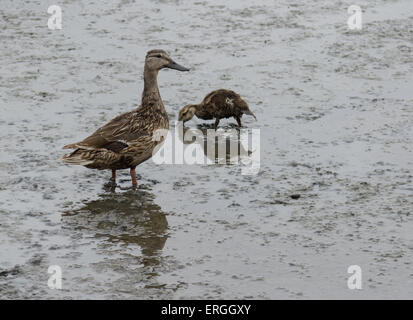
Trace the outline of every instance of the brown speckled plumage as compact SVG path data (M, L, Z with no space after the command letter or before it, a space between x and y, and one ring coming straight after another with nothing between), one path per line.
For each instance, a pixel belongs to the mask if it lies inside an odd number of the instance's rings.
M244 113L252 116L256 119L255 115L250 111L247 103L238 94L233 91L225 89L221 89L210 92L200 104L187 105L179 111L179 120L185 122L191 119L195 114L199 119L207 120L216 119L215 123L215 127L218 126L220 119L234 117L237 121L238 125L241 126L241 118Z
M134 172L134 168L141 163L152 157L152 153L156 146L164 141L163 140L153 141L153 135L156 130L161 129L169 129L169 124L168 117L158 89L157 80L158 71L163 68L170 68L182 71L187 71L189 70L177 64L162 50L153 50L148 52L145 60L144 83L141 106L137 109L117 116L90 136L79 142L71 144L65 146L64 149L76 149L73 152L62 157L62 159L65 163L77 165L82 165L88 168L97 169L112 169L114 177L115 175L115 170L130 168Z

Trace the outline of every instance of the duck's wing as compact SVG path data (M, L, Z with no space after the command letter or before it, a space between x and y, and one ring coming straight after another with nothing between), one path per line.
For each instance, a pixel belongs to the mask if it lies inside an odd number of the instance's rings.
M137 139L142 136L148 135L148 130L144 125L144 121L139 121L139 115L136 111L132 111L119 115L97 130L90 136L79 142L67 145L62 149L73 149L78 148L90 150L103 148L117 152L128 146L128 142Z
M205 97L203 102L204 108L207 112L216 115L224 113L225 114L230 114L234 111L232 110L237 104L238 99L242 100L238 94L233 91L225 89L220 89L211 92Z
M222 109L226 107L226 97L227 99L226 90L224 89L220 89L211 92L205 96L204 100L202 101L203 109L205 113L212 116L216 116L220 114Z

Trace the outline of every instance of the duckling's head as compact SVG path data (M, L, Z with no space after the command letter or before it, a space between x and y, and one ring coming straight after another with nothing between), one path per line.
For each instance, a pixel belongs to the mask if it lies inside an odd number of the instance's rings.
M179 112L179 116L178 120L181 121L185 122L191 119L194 115L195 114L197 105L186 105L186 106L182 108Z
M155 49L157 50L152 50L147 53L145 63L145 68L148 68L148 70L155 71L162 70L160 69L167 68L174 69L180 71L189 71L189 69L182 66L173 61L165 51L163 50Z

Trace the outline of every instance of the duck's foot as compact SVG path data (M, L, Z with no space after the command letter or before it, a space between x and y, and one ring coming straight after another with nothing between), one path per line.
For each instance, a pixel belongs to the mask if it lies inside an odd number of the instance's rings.
M130 173L132 181L132 187L136 189L137 187L137 182L135 168L137 167L134 167L130 169Z
M116 180L111 178L108 182L104 184L104 188L109 191L114 191L116 188L117 187Z
M117 185L116 182L116 170L114 169L112 169L112 176L108 183L105 184L105 188L113 190L115 189Z
M110 178L108 182L106 184L107 186L111 186L115 187L117 186L116 179L112 178Z

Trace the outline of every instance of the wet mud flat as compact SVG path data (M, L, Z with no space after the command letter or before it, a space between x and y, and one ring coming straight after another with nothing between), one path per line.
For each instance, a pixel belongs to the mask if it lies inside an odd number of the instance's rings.
M47 6L41 1L3 1L0 10L1 63L0 78L0 299L80 298L141 299L222 298L290 299L321 298L413 298L413 220L412 216L413 122L413 5L411 1L360 1L363 11L363 30L351 31L347 26L349 1L256 1L248 3L236 1L129 1L62 1L63 30L47 29ZM128 171L121 172L116 190L105 188L111 173L66 166L58 160L63 154L62 146L85 137L114 116L138 106L143 85L142 73L145 52L154 48L164 48L177 61L191 68L191 73L160 71L159 86L172 126L180 108L189 103L198 102L212 89L232 88L245 98L258 119L242 118L245 127L260 129L261 153L260 172L256 175L241 175L238 165L157 165L150 160L137 167L139 188L131 190ZM363 290L348 290L347 269L351 264L362 267ZM49 265L60 265L63 277L61 290L52 290L47 287ZM186 126L206 129L200 120L192 119ZM233 128L232 120L221 121L222 128Z

